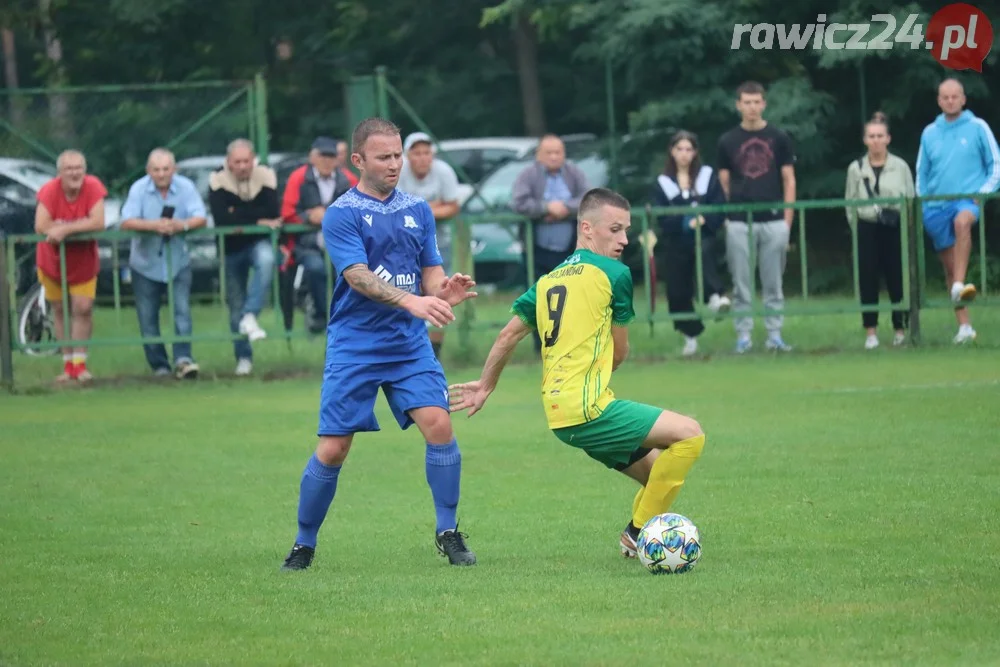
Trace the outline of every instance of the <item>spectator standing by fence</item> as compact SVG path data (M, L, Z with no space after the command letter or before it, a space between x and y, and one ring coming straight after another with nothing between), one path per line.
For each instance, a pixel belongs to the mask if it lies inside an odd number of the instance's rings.
M254 234L240 235L226 235L225 241L226 299L230 314L231 332L247 336L234 341L234 352L237 360L236 375L245 376L252 372L252 342L265 338L266 334L257 320L271 285L275 257L270 236ZM215 226L232 228L261 226L276 230L281 227L276 175L272 168L256 163L253 146L247 139L236 139L228 145L224 166L211 174L209 202ZM250 280L251 267L254 275Z
M338 198L352 187L338 167L337 141L326 137L319 137L314 141L310 154L310 164L304 173L300 184L296 207L296 215L304 224L314 226L317 231L307 232L297 237L292 251L295 262L304 268L305 276L314 305L312 321L308 323L309 332L315 334L325 331L329 317L329 303L327 293L326 257L320 226L327 208Z
M718 146L718 167L720 181L731 203L795 202L796 192L793 143L787 134L764 120L762 114L766 107L764 87L756 82L744 82L737 90L736 107L741 116L741 124L721 136ZM780 209L755 213L751 231L748 224L748 214L744 212L728 214L726 239L728 264L733 281L733 311L749 311L753 283L753 268L750 264L750 245L752 235L760 276L764 307L773 313L764 318L768 334L766 350L791 351L782 337L783 318L780 313L784 306L783 279L794 209L786 208L782 217ZM737 336L736 352L745 354L752 346L753 319L748 316L741 316L734 319Z
M191 336L193 331L190 301L192 282L191 259L184 234L206 224L206 209L197 188L191 180L176 173L175 155L165 148L156 148L148 155L146 174L132 185L121 213L121 228L143 233L132 237L129 260L140 332L144 338L160 337L160 305L168 293L168 285L172 284L175 331L177 336ZM194 359L191 342L178 342L173 345L174 370L178 378L191 379L196 377L200 369ZM143 347L146 358L155 376L170 376L171 369L165 346L161 343L146 343Z
M891 302L898 305L903 300L903 281L901 231L901 216L898 205L875 205L864 207L847 207L848 222L857 229L859 290L861 305L866 306L879 305L880 278L884 280ZM866 155L852 162L848 165L844 199L851 200L907 197L914 197L914 185L912 173L906 162L887 151L891 139L888 122L884 114L877 112L865 126L863 141L868 150ZM864 312L862 316L862 324L866 331L865 350L878 348L877 328L879 316L878 312ZM893 346L904 344L908 313L904 310L896 309L891 313L894 331Z
M458 178L453 168L443 160L436 158L430 136L422 132L416 132L408 135L404 143L406 158L399 176L398 189L424 199L429 204L435 221L437 246L442 259L442 267L446 275L451 275L452 250L451 246L452 230L449 221L457 216L460 209L458 201ZM428 323L429 335L435 356L440 359L440 351L444 339L445 331Z
M696 259L696 231L700 227L703 287L709 310L715 313L727 311L731 304L724 291L717 264L716 234L724 222L724 213L699 214L695 208L698 204L717 205L725 203L725 196L714 170L710 166L701 164L697 137L692 132L680 131L671 137L665 168L652 189L651 200L655 207L692 206L690 213L662 216L658 220L663 242L668 308L671 314L694 313L694 300L697 294ZM684 335L686 341L681 353L687 357L696 354L698 349L697 337L706 329L699 318L673 321L674 329Z
M56 340L65 340L65 327L59 246L65 243L65 277L69 295L70 339L77 341L87 340L92 336L93 324L92 318L99 264L96 240L68 241L73 235L103 231L105 227L104 201L108 191L98 178L88 174L85 156L77 150L66 150L57 157L58 175L49 181L38 191L35 218L35 233L46 235L46 241L36 245L36 262L38 277L52 312ZM64 370L55 380L62 383L72 380L87 382L93 378L86 365L87 347L78 345L62 347Z
M559 265L576 246L576 216L582 196L589 190L585 174L579 168L566 158L565 145L557 135L548 134L542 137L536 151L536 160L519 174L512 189L513 208L515 212L530 218L533 229L534 272L536 280ZM536 352L541 351L541 339L535 330L533 334ZM524 250L524 263L527 268L527 245ZM527 244L527 236L522 232L522 240Z
M936 195L987 194L996 191L1000 183L1000 151L994 135L986 122L964 108L966 99L961 83L954 79L947 79L939 85L938 102L942 112L922 133L917 161L916 193L921 196ZM953 340L958 345L975 339L976 333L972 326L966 305L976 297L976 287L966 282L972 239L971 229L978 221L980 209L973 199L952 199L923 202L923 225L943 266L959 329Z

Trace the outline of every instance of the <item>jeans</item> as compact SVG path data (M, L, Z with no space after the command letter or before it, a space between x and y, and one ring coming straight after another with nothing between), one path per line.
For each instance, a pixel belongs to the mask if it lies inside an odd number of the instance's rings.
M160 324L159 317L161 304L168 294L168 284L152 280L137 272L132 273L132 284L141 335L145 337L160 337ZM188 267L179 272L173 282L175 333L179 336L190 336L192 332L192 324L190 304L190 296L192 281L192 269ZM171 369L165 346L160 343L143 345L145 356L152 370ZM190 342L178 342L173 344L173 356L175 365L183 360L193 362Z
M226 300L230 315L230 327L232 333L239 333L239 322L245 314L259 315L271 286L274 271L275 257L270 238L258 240L252 245L241 249L227 252L225 257L226 283ZM242 359L252 360L252 348L247 338L241 338L234 341L234 353L237 360ZM254 270L253 279L249 277L251 266Z
M298 254L297 260L304 269L305 278L314 306L313 319L306 324L310 332L320 332L325 330L329 320L329 313L330 305L327 294L327 279L325 255L319 252L309 251Z

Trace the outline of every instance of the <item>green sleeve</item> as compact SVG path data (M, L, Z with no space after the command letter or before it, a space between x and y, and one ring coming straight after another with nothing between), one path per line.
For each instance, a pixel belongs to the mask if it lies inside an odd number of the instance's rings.
M635 318L635 314L633 306L633 284L630 272L626 268L618 277L614 282L612 288L612 325L623 326L628 324Z
M537 329L536 312L536 286L532 285L529 289L515 300L510 311L532 329Z

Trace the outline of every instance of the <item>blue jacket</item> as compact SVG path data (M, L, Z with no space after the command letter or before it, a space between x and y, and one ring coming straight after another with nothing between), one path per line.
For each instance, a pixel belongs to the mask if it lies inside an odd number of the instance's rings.
M971 111L964 110L955 121L948 122L942 114L923 130L916 166L916 191L918 195L935 195L989 193L996 191L1000 185L1000 150L993 134L987 123L974 115ZM944 205L944 201L927 202L927 206Z

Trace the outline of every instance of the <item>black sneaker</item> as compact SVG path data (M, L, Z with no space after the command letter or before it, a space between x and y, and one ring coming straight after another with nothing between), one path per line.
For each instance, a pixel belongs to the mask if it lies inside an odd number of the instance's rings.
M636 528L630 520L628 524L623 531L620 538L620 547L622 555L626 558L635 558L637 555L636 544L639 535L640 529Z
M457 529L443 532L435 537L435 543L440 554L447 557L451 565L462 566L468 566L476 564L476 557L474 553L469 550L464 541L467 536L466 534L458 532Z
M299 544L295 544L285 560L281 570L286 571L304 570L311 566L314 555L314 548Z

